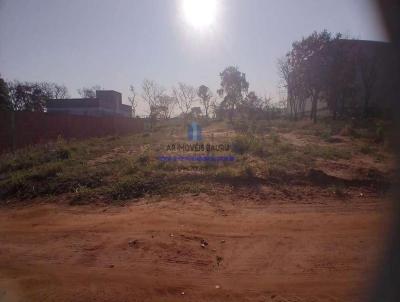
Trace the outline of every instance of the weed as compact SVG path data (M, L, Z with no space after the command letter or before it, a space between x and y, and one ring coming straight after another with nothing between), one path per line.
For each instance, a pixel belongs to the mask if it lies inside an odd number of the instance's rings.
M329 141L331 137L331 136L330 132L326 131L323 131L320 135L321 139L323 139L325 141Z
M111 198L118 200L123 200L142 197L146 194L153 193L159 193L163 183L161 179L150 177L130 176L132 177L126 177L119 180L114 184L110 187L108 193Z
M373 149L370 145L363 145L360 149L360 151L362 154L369 155L369 154L373 153L374 150Z
M349 195L346 192L344 187L340 185L334 185L331 189L332 193L339 198L343 199Z
M280 138L279 134L278 134L274 132L273 131L270 135L271 138L273 143L273 144L277 145L276 144L280 143Z
M246 153L251 153L256 155L261 156L265 153L264 152L263 144L260 139L253 135L242 135L235 137L232 143L232 148L233 152L237 153L242 155Z
M304 154L312 157L313 158L319 158L331 160L340 159L350 159L351 157L351 153L349 150L341 148L337 148L328 146L324 146L312 144L313 145L309 144L311 145L308 145L303 148Z

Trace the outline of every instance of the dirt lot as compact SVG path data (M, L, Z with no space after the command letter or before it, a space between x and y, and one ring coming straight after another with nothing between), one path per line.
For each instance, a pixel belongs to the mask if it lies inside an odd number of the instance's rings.
M356 197L343 201L333 198L305 199L300 202L239 199L232 195L210 197L204 194L188 194L175 199L143 200L123 206L83 206L75 207L51 204L36 204L15 208L3 208L0 213L0 301L294 301L364 301L380 260L382 249L391 219L388 215L389 204L375 197Z
M187 143L185 128L180 125L165 125L150 133L121 137L109 137L69 142L61 140L46 146L39 146L0 157L0 301L257 301L306 302L365 301L378 270L391 221L391 206L388 202L395 164L387 142L376 141L375 128L359 128L349 123L329 121L315 125L305 121L294 122L281 120L257 125L257 132L232 131L232 126L222 122L214 122L204 128L204 142L214 144L230 143L236 160L228 164L216 164L184 162L164 163L156 159L160 155L181 155L176 152L167 152L166 145L173 143Z

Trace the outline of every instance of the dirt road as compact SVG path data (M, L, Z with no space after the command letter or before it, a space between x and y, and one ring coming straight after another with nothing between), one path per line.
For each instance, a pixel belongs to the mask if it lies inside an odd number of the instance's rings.
M49 204L0 209L0 301L253 301L356 301L363 301L378 265L388 225L387 206L381 201L373 199L353 199L349 202L335 200L311 201L301 203L257 203L242 201L233 202L234 196L210 197L201 194L154 202L142 201L122 207L86 206L75 207Z

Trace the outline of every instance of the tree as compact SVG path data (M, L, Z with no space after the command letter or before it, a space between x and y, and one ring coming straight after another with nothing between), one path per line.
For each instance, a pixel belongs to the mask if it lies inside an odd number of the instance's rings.
M178 106L185 117L189 114L197 95L196 90L194 87L180 82L179 84L178 82L178 88L173 87L173 94L177 103Z
M376 83L377 79L377 58L368 56L364 53L360 52L358 57L359 59L359 64L361 72L361 80L363 88L364 96L363 94L364 104L363 109L364 117L368 116L368 107L374 91L374 87Z
M64 99L69 98L69 95L67 87L64 85L53 84L53 98L56 99Z
M12 109L12 104L10 100L9 91L7 84L4 80L5 79L0 78L0 111L7 111Z
M91 87L83 87L77 90L78 94L83 98L96 98L96 90L101 90L101 88L99 85L95 85Z
M166 95L168 94L164 94L160 96L159 100L160 112L161 118L168 119L170 118L174 109L174 107L176 103L176 99L174 96Z
M263 100L257 96L255 92L251 90L246 96L240 104L239 103L238 110L239 112L242 116L242 118L253 119L263 110Z
M63 85L59 85L55 83L47 82L26 82L15 81L7 83L9 93L10 105L10 109L17 111L38 111L43 112L46 106L47 100L52 99L59 99L68 97L68 89Z
M304 116L306 98L306 94L304 89L304 85L302 85L302 80L299 74L291 63L290 54L287 54L286 56L278 61L278 70L282 81L282 85L285 90L286 88L286 99L287 107L289 110L290 116L296 120L300 115Z
M165 111L165 108L160 108L160 99L166 90L158 84L152 80L145 79L142 84L142 97L149 107L150 126L153 127L157 119L162 115L162 111Z
M152 108L155 108L155 106L158 106L160 101L160 97L164 94L165 90L164 88L159 85L159 84L152 80L145 79L142 84L142 97L148 105L150 110L150 117L152 114Z
M214 97L211 99L210 110L211 108L211 113L213 118L219 118L219 109L220 107L217 101L217 99L218 98Z
M351 45L346 45L339 40L337 40L332 42L327 52L329 58L328 67L326 71L326 76L327 82L325 86L326 92L326 99L328 107L332 113L333 119L335 119L339 116L341 117L346 114L346 101L353 98L356 90L356 70L357 50Z
M35 85L39 86L43 93L47 98L48 99L64 99L69 97L68 91L67 87L63 85L59 85L55 83L47 82L40 82Z
M315 31L309 36L293 43L291 52L287 52L285 65L281 66L282 74L287 78L284 78L288 86L288 103L296 106L302 102L296 102L295 98L299 98L303 100L308 99L311 101L311 109L310 116L314 123L317 121L318 102L327 95L326 89L328 82L328 70L330 61L329 54L329 47L333 41L337 41L341 38L341 34L333 35L325 30L319 33Z
M131 96L128 97L128 100L131 105L132 111L132 117L135 117L136 115L136 108L138 104L136 97L136 93L135 88L133 85L130 85L129 90L130 90Z
M34 111L43 112L46 106L46 102L51 96L47 90L43 89L43 83L35 83L14 81L8 83L8 87L10 92L10 98L13 110L18 111Z
M238 67L230 66L220 73L221 81L220 86L222 87L217 91L219 96L224 98L220 105L222 110L228 111L229 118L232 123L234 112L237 108L240 103L243 99L243 94L247 94L249 84L246 80L245 74L239 71Z
M212 95L213 95L211 91L207 86L203 85L202 85L198 88L197 93L197 94L201 101L202 106L203 104L205 114L208 119L209 116L209 107L210 109Z

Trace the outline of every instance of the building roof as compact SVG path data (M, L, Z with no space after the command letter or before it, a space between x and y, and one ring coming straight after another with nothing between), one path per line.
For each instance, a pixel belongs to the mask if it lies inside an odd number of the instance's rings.
M95 98L79 98L77 99L51 99L47 101L46 105L47 107L56 108L72 107L76 108L79 107L83 108L88 107L98 107L99 105L99 99Z

